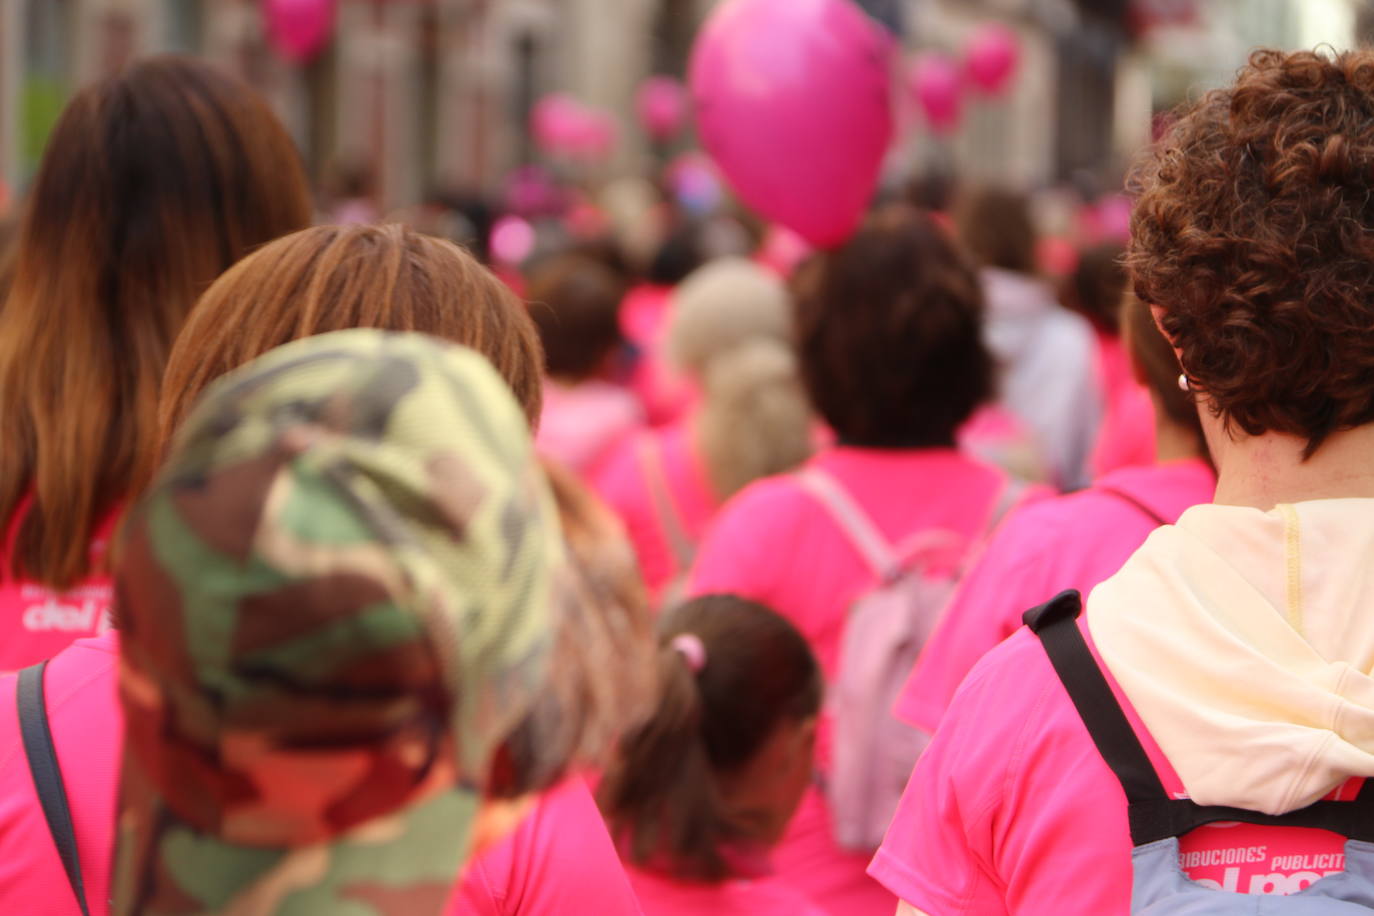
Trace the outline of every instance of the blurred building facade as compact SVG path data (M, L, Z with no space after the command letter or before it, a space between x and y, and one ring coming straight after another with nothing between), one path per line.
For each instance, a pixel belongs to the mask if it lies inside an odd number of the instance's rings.
M21 188L31 175L52 122L74 87L119 69L136 56L165 50L200 54L244 77L269 97L292 131L313 174L324 177L333 165L362 162L371 168L383 207L407 205L438 188L491 188L514 166L535 158L527 126L530 109L541 95L556 88L619 114L621 143L608 171L637 171L649 161L646 142L630 118L635 89L649 73L684 74L693 34L716 0L338 0L336 36L314 59L293 65L274 53L265 33L260 0L0 0L0 177ZM1069 179L1112 183L1130 152L1149 139L1152 117L1196 88L1223 82L1253 45L1349 45L1361 24L1374 24L1374 0L860 0L874 15L903 28L910 48L956 51L977 23L993 16L1012 25L1022 38L1022 70L1006 99L971 101L962 129L948 138L930 138L909 102L900 116L909 137L893 155L892 172L958 167L964 176L1032 186Z

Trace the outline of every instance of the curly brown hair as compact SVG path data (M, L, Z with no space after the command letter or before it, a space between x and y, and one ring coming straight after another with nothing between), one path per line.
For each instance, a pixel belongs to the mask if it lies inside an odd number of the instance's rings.
M1183 114L1131 176L1138 200L1132 222L1133 238L1126 261L1139 297L1164 309L1163 326L1181 352L1182 368L1219 417L1248 434L1287 433L1306 438L1309 457L1331 433L1374 421L1374 193L1374 52L1330 54L1255 51L1232 87L1209 92Z

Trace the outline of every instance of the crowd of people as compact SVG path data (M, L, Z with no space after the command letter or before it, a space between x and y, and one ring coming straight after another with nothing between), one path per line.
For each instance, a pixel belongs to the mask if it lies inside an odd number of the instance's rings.
M1257 912L1374 911L1374 619L1364 611L1374 577L1374 53L1258 52L1230 84L1187 106L1133 170L1130 238L1084 240L1070 267L1048 264L1027 195L996 187L957 187L948 206L884 198L845 242L825 251L782 250L774 233L658 202L626 223L581 201L514 264L417 220L325 219L286 131L252 89L190 58L152 58L76 94L58 122L0 255L0 908L36 916L536 914L837 916Z

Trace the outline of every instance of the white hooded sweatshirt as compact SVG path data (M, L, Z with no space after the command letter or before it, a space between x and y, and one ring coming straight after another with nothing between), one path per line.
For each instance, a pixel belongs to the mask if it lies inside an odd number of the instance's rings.
M1099 651L1195 802L1277 814L1306 807L1353 775L1374 776L1374 508L1374 499L1329 499L1279 506L1270 512L1212 504L1188 509L1177 525L1158 529L1116 575L1094 589L1088 601L1088 624Z

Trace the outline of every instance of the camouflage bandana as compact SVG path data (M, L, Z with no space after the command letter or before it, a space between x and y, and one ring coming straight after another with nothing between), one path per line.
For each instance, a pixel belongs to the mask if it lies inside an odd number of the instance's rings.
M477 354L419 335L358 330L319 335L275 350L211 386L180 433L172 456L121 532L116 579L122 635L120 694L127 724L114 882L115 914L261 916L426 914L440 912L460 872L495 749L527 711L546 679L553 580L562 561L556 512L535 461L525 419L497 374Z

